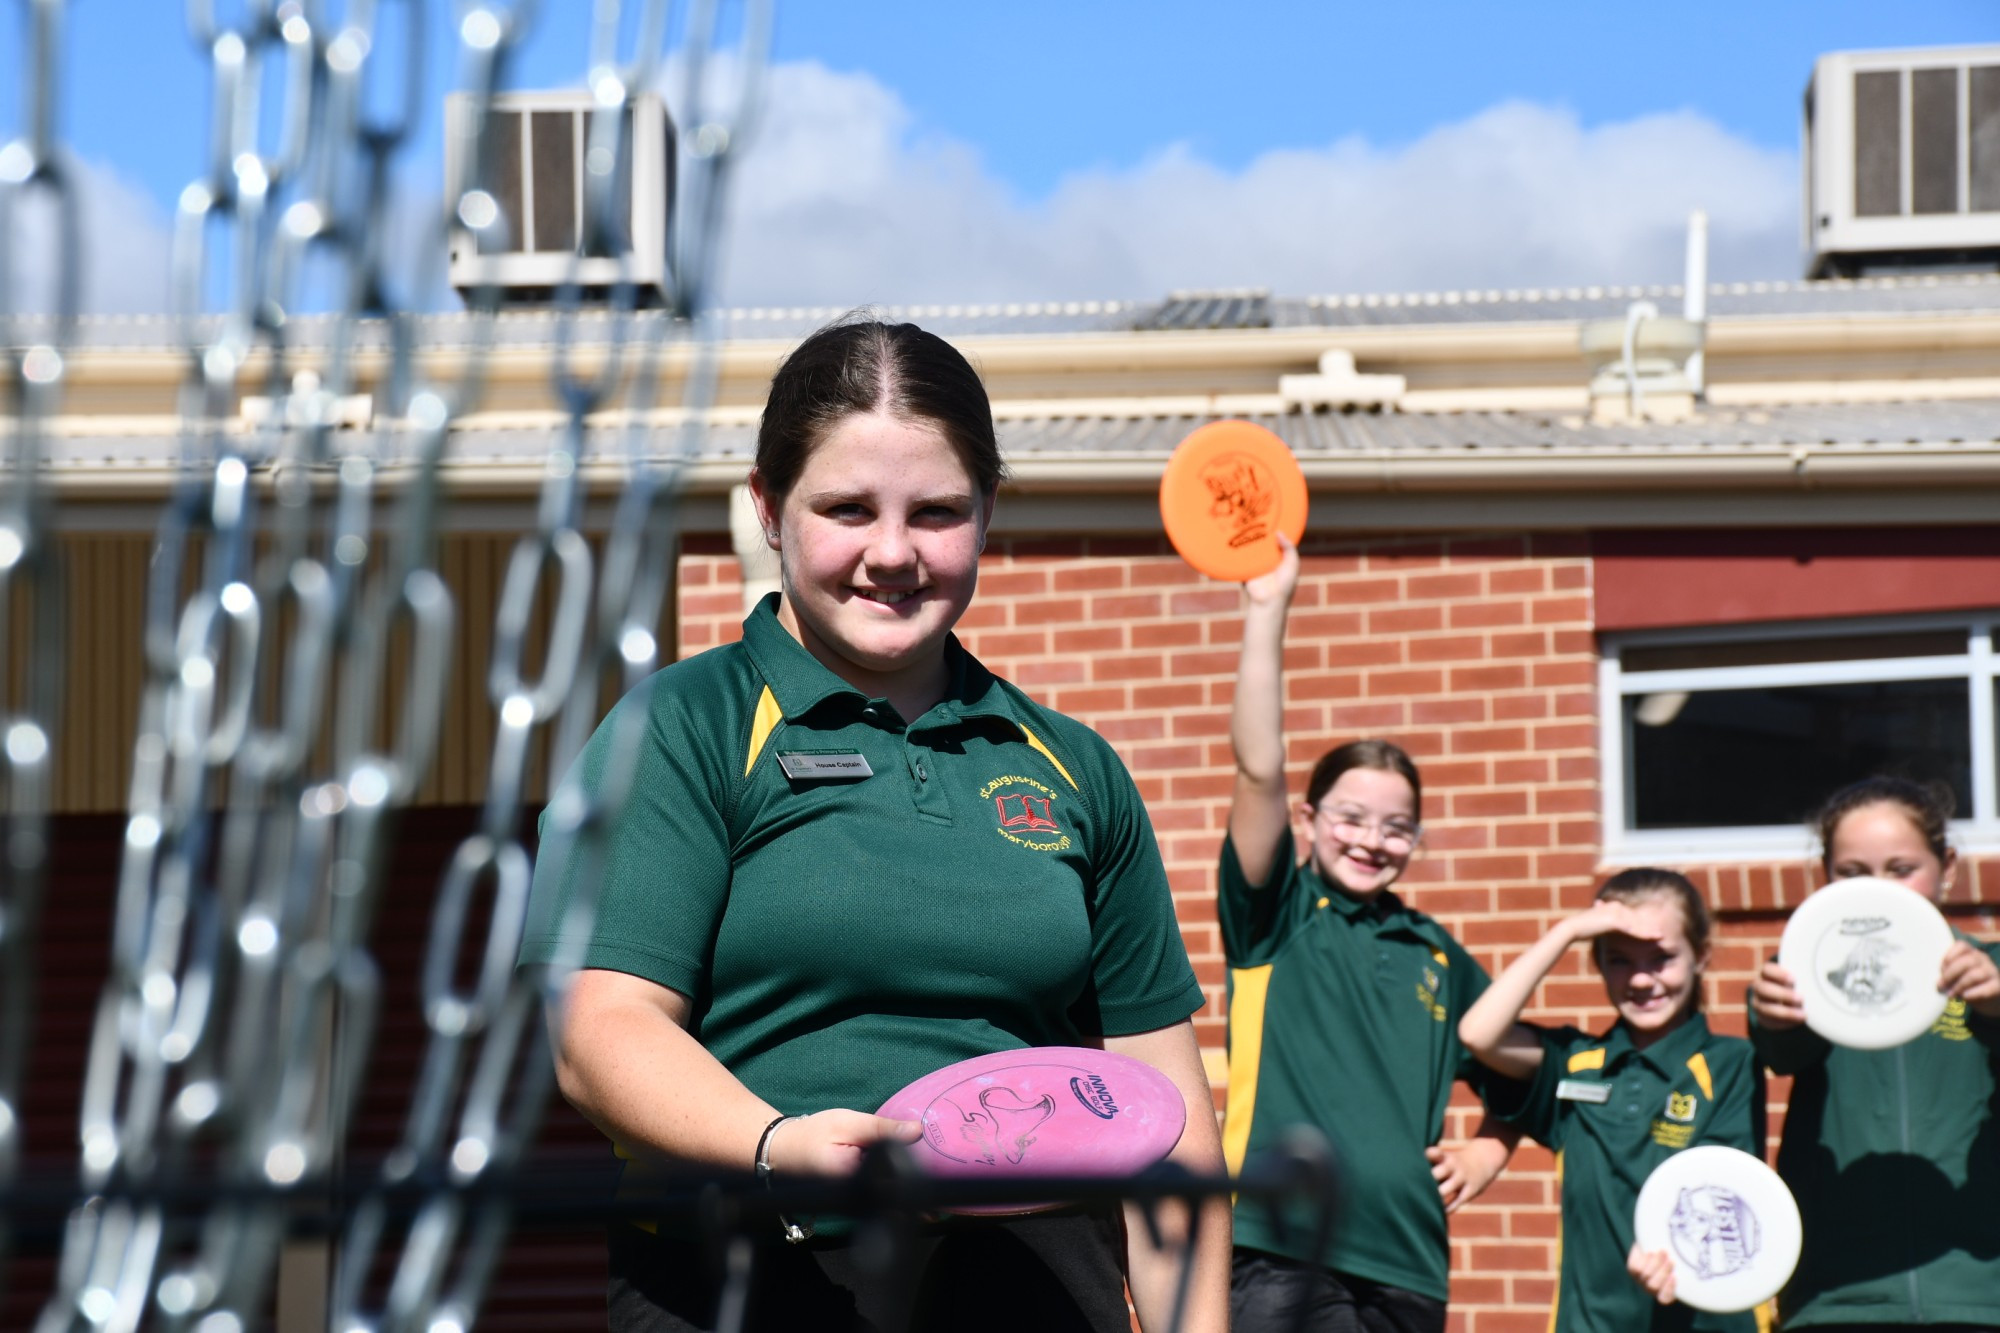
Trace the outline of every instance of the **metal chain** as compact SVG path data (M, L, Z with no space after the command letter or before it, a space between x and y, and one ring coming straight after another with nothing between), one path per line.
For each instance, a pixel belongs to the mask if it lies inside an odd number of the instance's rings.
M398 294L385 266L392 170L421 109L425 0L350 0L332 20L319 0L245 0L226 24L211 0L187 0L188 28L210 64L212 120L206 167L177 205L172 276L185 354L182 477L162 516L146 600L144 684L119 875L111 971L96 1006L80 1122L84 1199L69 1215L57 1281L37 1333L164 1329L236 1333L261 1323L296 1202L337 1177L374 1034L381 980L367 946L397 822L432 764L451 666L454 603L437 568L443 465L454 428L479 400L501 294L474 290L464 352L441 379L419 359L417 302L439 273ZM553 1083L548 1030L590 934L606 833L625 805L644 742L661 607L672 594L684 463L699 455L720 372L719 328L710 315L731 167L752 132L770 36L771 0L694 0L676 39L670 0L640 0L629 54L620 0L596 0L592 20L582 239L557 303L550 388L565 417L545 463L534 528L515 543L497 607L487 690L498 721L480 821L442 874L420 979L428 1045L397 1149L346 1213L328 1311L339 1333L470 1330L514 1217L507 1183L535 1138ZM64 0L26 0L28 132L0 150L0 291L14 450L0 485L0 664L25 603L32 628L19 679L0 681L0 771L7 791L0 906L0 1190L15 1173L35 918L43 877L63 605L39 475L45 421L57 408L79 297L75 180L53 132ZM472 232L477 253L508 249L504 214L489 187L494 97L538 5L462 0L454 24L471 144L423 250L434 270L452 232ZM649 309L632 274L621 196L630 186L638 100L671 79L678 139L664 309ZM517 971L532 859L522 834L536 738L544 739L551 790L541 851L582 868L560 932L566 952L547 970ZM37 323L14 310L20 200L38 190L54 211L55 313ZM626 699L595 791L558 783L598 721L601 689L615 676ZM621 457L624 484L599 558L585 535L586 469ZM747 1232L729 1238L723 1326L739 1323L751 1277ZM416 1202L378 1309L369 1288L397 1206ZM582 256L620 257L606 301L586 312ZM334 298L311 356L295 343L317 277ZM665 422L655 404L669 346L680 350L680 404ZM198 1214L168 1201L192 1181L211 1187ZM542 642L528 642L545 587L549 606ZM408 663L393 673L391 643L401 635Z
M360 1291L381 1240L386 1202L379 1194L363 1202L342 1248L333 1327L388 1331L471 1327L510 1224L506 1203L487 1200L468 1224L466 1190L517 1165L538 1128L553 1080L541 1013L561 992L580 955L539 977L516 972L532 861L520 837L534 734L552 726L551 784L597 721L600 684L615 661L628 688L650 676L659 655L654 630L670 587L675 544L671 520L681 461L697 448L718 365L710 337L700 336L683 392L685 421L676 449L659 458L649 428L662 344L698 331L699 306L677 299L672 316L635 313L640 295L625 273L612 290L599 364L586 374L576 353L581 293L573 269L561 299L552 386L568 420L546 463L536 528L517 542L500 593L488 687L498 722L480 827L460 845L443 878L423 971L423 1008L431 1036L399 1148L385 1168L385 1188L413 1180L433 1180L402 1248L383 1311L363 1312ZM666 0L646 0L633 59L618 59L618 0L598 0L588 84L595 102L588 138L585 215L598 229L578 251L627 254L612 193L631 169L633 106L654 85L669 24ZM610 401L623 378L628 474L600 578L581 526L582 481L594 416ZM553 804L548 833L552 839L595 838L625 802L643 728L644 705L625 710L608 779L593 797L562 788ZM716 57L717 0L696 4L681 55L691 88ZM752 3L738 59L750 68L762 63L769 5ZM538 590L550 570L556 583L545 642L531 655L526 639ZM597 877L586 872L565 935L587 936ZM489 927L483 943L464 938L473 897L490 883ZM684 192L676 201L676 230L720 228L719 207L689 215ZM451 986L468 943L480 950L476 984L462 993ZM706 106L683 106L683 120L710 124ZM714 237L704 237L698 250L707 264L720 254ZM543 663L533 680L523 670L532 655ZM626 353L636 352L636 373L624 376ZM727 149L709 155L718 173Z
M56 132L65 0L32 0L19 6L26 29L18 86L24 94L24 131L0 148L0 320L6 321L4 374L13 445L0 484L0 710L0 783L5 794L4 820L0 820L0 1190L14 1182L22 1150L21 1095L32 1029L36 927L47 873L53 756L60 701L64 633L62 571L50 538L51 503L41 484L45 424L59 407L76 320L81 277L75 173ZM28 316L15 265L52 276L51 308L38 319ZM32 255L22 210L39 193L49 213L42 253ZM6 1217L0 1214L0 1295L4 1290L11 1242ZM16 648L16 630L24 628L24 642Z
M151 1302L164 1325L225 1332L255 1321L284 1235L281 1191L324 1173L337 1158L372 1033L377 975L364 946L390 812L411 798L429 763L449 661L451 601L434 567L437 475L454 414L476 396L482 358L469 356L456 383L417 386L407 312L389 298L382 269L390 159L408 140L418 102L423 4L404 3L408 53L401 70L378 74L377 3L356 0L338 27L320 23L317 5L252 3L236 28L222 28L200 0L189 5L190 29L211 58L215 133L207 173L183 193L176 231L176 291L192 373L184 398L186 476L163 522L148 604L148 657L111 976L100 1002L84 1102L85 1186L105 1192L72 1215L58 1286L40 1326L137 1328ZM227 1197L192 1229L117 1197L116 1186L182 1177L199 1152L211 1153L226 1184L267 1186L258 1203ZM341 300L321 367L287 378L286 329L306 261L321 254L338 273ZM376 464L407 440L415 457L396 552L371 562ZM489 99L519 27L490 9L472 8L460 18L469 79ZM407 616L414 641L401 730L389 754L373 744L390 627ZM389 345L371 432L335 432L338 408L357 383L357 341L379 324ZM229 427L238 383L261 354L268 410L247 434ZM268 470L278 512L265 558L253 562L253 468ZM343 682L332 768L307 773L337 668ZM272 146L258 144L265 63L282 64L285 93ZM368 111L371 76L403 89L385 116ZM485 349L495 299L475 300L475 352ZM197 543L205 548L195 593L180 595ZM335 474L331 520L316 511L326 472ZM196 315L220 277L220 319ZM223 239L235 249L225 273L210 275ZM281 645L272 631L288 605L294 629Z

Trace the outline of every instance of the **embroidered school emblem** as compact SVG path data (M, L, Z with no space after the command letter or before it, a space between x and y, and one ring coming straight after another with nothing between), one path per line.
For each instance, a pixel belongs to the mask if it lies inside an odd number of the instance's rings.
M1015 773L993 779L979 789L979 799L992 802L996 833L1013 843L1036 851L1059 851L1068 849L1073 843L1069 835L1063 828L1059 792L1034 779Z
M995 797L1000 824L1003 829L1014 828L1032 832L1058 829L1058 825L1051 816L1052 798L1035 796L1016 792Z
M1691 1123L1696 1116L1697 1100L1695 1094L1669 1093L1665 1115L1668 1120L1683 1123Z

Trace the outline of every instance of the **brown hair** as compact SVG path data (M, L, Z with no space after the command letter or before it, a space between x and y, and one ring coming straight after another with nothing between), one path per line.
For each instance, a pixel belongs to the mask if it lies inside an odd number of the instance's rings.
M1680 908L1689 944L1698 960L1708 947L1712 928L1709 910L1699 890L1686 876L1671 870L1653 867L1635 867L1617 873L1600 886L1595 896L1598 901L1615 901L1634 906L1650 898L1666 897L1675 900Z
M1830 870L1832 842L1837 828L1848 815L1860 809L1879 804L1895 805L1905 814L1941 863L1950 855L1947 827L1955 807L1955 794L1945 782L1920 782L1905 778L1877 774L1836 791L1821 808L1813 822L1820 841L1822 865Z
M1402 748L1386 740L1364 739L1344 744L1322 756L1311 771L1306 792L1306 804L1316 808L1326 793L1344 773L1354 769L1366 769L1397 774L1409 782L1413 795L1412 815L1421 823L1422 786L1417 766Z
M755 466L769 495L780 502L790 492L813 449L846 417L883 411L905 421L922 421L935 425L959 455L983 498L992 496L1005 475L986 392L975 370L950 343L910 323L889 324L857 312L813 332L785 359L774 375L758 431Z

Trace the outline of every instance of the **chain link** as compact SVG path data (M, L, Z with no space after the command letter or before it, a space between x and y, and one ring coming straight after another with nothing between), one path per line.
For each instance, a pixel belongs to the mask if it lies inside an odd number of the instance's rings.
M27 0L18 7L26 29L18 86L24 97L24 132L0 148L0 320L6 323L4 373L12 445L0 483L0 788L5 792L4 819L0 819L0 1190L14 1182L22 1151L22 1089L32 1031L37 922L46 880L54 754L61 690L64 635L62 569L50 537L52 506L41 479L47 420L59 409L78 308L81 267L75 172L56 132L65 0ZM51 307L38 318L29 316L18 268L52 276ZM23 211L39 194L47 214L42 253L32 253ZM0 1293L4 1293L11 1239L5 1216L0 1214Z

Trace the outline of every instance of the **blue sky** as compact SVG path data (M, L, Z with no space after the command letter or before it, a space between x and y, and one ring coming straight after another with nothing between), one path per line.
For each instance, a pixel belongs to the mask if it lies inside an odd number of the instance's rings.
M1686 206L1705 206L1718 217L1717 270L1782 278L1798 268L1793 227L1799 100L1815 55L1826 50L2000 40L2000 5L1991 0L1743 0L1648 7L1571 1L1194 5L1177 0L986 3L779 1L772 130L747 181L730 295L745 301L964 300L1149 294L1147 288L1245 282L1291 289L1661 280ZM114 225L157 228L198 166L209 92L180 5L162 0L77 0L72 6L64 133L105 184L103 253L141 254L143 237L121 241ZM585 63L585 5L547 0L515 78L522 87L574 83ZM432 48L429 116L406 169L412 190L437 180L435 97L450 75L442 39ZM18 68L19 24L11 5L0 25L0 84ZM0 101L0 133L19 125L11 99ZM432 27L441 39L452 4L435 3ZM834 170L827 157L860 159L857 172ZM1439 214L1467 217L1454 232Z

